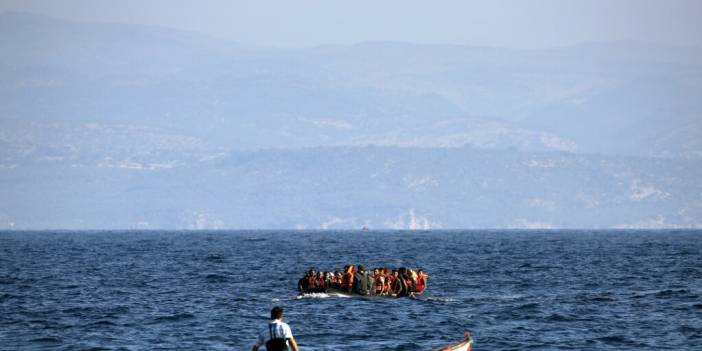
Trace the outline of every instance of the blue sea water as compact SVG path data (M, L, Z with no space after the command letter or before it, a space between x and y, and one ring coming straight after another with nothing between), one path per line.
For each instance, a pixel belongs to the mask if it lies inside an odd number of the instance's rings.
M662 350L702 350L702 231L476 231L380 232L287 231L218 232L0 232L0 350L105 350L182 349L249 350L274 304L286 308L286 319L303 350L430 350L459 341L467 329L476 338L476 350ZM349 263L381 266L422 268L430 274L428 292L420 299L370 299L321 296L298 298L295 284L303 272L312 267L322 270L336 270Z

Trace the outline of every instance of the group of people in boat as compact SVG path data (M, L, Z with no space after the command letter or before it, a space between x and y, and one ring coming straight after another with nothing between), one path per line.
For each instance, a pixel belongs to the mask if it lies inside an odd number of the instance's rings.
M368 272L363 265L346 265L342 271L329 272L310 270L298 281L298 290L302 293L324 293L336 290L341 292L362 295L389 296L400 297L418 295L424 292L427 285L428 275L421 269L415 270L404 267L392 270L386 267L382 268L374 268L372 272Z

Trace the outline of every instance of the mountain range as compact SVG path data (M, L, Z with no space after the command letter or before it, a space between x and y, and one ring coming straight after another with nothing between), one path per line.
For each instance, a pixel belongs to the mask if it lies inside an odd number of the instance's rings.
M702 224L702 193L699 183L702 158L702 49L635 42L605 42L542 50L523 50L481 47L380 42L306 48L270 48L238 43L180 30L137 25L78 22L25 13L0 13L0 185L0 228L357 228L365 224L375 228L696 227Z

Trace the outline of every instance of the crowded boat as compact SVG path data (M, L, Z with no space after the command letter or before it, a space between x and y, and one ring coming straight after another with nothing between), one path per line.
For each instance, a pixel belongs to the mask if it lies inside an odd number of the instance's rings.
M298 289L301 294L318 293L339 293L347 295L394 297L414 296L423 294L427 287L428 275L421 269L415 270L410 268L402 267L395 269L384 267L375 268L371 271L367 271L363 265L347 265L340 271L331 272L327 271L317 271L311 268L298 282Z

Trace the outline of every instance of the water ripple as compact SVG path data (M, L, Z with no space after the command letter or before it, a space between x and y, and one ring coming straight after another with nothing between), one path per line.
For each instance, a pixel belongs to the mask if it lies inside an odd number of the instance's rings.
M358 233L354 232L254 232L0 232L3 245L0 269L0 350L128 349L196 349L249 350L272 305L283 305L299 344L307 350L430 350L459 341L467 329L477 338L476 350L560 349L653 350L662 347L679 350L702 350L702 253L701 233L680 231L612 232L526 232L474 231ZM308 269L339 270L345 263L374 266L421 267L430 273L428 293L416 299L359 299L330 294L297 297L296 284L300 274Z

